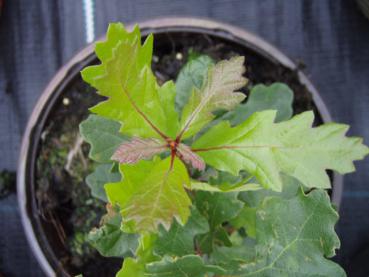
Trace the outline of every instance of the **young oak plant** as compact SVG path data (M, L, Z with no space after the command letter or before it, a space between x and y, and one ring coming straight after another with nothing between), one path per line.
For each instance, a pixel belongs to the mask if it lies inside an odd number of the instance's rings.
M87 179L94 195L110 203L108 216L104 219L105 225L89 234L92 243L103 255L125 257L123 268L116 276L290 276L303 275L344 276L344 271L328 259L340 245L333 226L338 218L324 189L331 188L326 169L332 169L342 174L354 171L353 161L363 159L369 151L360 138L346 138L347 125L332 123L313 128L314 114L308 111L291 118L292 93L286 85L274 84L270 86L258 85L252 88L247 104L241 104L246 95L238 91L246 85L244 57L236 57L216 63L207 56L194 57L181 71L176 84L171 81L159 85L151 69L153 36L149 35L142 45L138 26L129 32L120 24L110 24L105 41L97 43L95 52L102 64L87 67L82 72L83 79L97 89L98 93L108 98L90 109L93 114L81 126L81 134L91 145L90 157L101 164ZM220 109L226 114L216 118L214 113ZM192 171L203 177L195 180ZM218 177L210 176L212 171Z

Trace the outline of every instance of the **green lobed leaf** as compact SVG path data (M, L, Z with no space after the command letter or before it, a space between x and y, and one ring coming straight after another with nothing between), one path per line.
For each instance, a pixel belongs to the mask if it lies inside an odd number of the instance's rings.
M81 72L83 79L97 89L100 95L108 97L106 101L100 103L91 109L92 112L107 118L118 121L122 124L121 132L131 136L138 136L144 138L163 138L163 135L172 137L177 133L179 125L178 116L175 110L174 104L175 98L175 86L173 82L168 82L161 86L158 85L150 67L152 55L153 38L150 34L143 45L141 45L141 36L137 25L134 30L130 33L124 28L122 24L115 23L109 25L106 41L97 43L96 50L97 55L101 61L101 65L90 66L86 68Z
M183 163L176 158L171 169L170 158L163 160L158 158L151 161L141 161L134 165L120 165L121 172L124 177L122 182L106 184L105 187L109 201L120 206L123 218L123 222L131 226L136 232L156 232L158 225L161 224L167 229L169 229L174 217L182 224L185 224L190 214L190 209L191 201L182 185L189 184L189 178L187 170Z
M153 248L157 239L157 236L152 234L141 235L139 242L139 246L135 254L136 258L129 258L125 259L121 270L117 273L116 277L143 277L147 276L145 266L147 263L156 261L159 259L153 252Z
M251 207L257 207L262 203L265 198L273 196L282 197L280 198L289 199L295 197L301 189L306 190L311 190L301 186L301 182L292 177L281 174L282 179L283 187L281 192L278 192L267 189L262 189L255 191L247 191L239 193L238 199L244 202Z
M222 246L232 246L232 243L231 238L225 227L221 226L217 226L210 229L209 233L199 235L197 238L197 249L198 247L200 253L205 254L209 254L213 251L215 247Z
M234 57L229 60L222 61L211 67L210 68L207 77L207 81L200 90L193 89L189 100L183 109L180 125L181 130L180 137L184 139L191 137L201 130L204 126L214 119L214 115L212 112L220 109L231 110L245 98L244 93L234 92L246 85L246 78L241 77L245 70L243 65L244 61L244 57Z
M142 262L147 263L159 260L160 258L154 252L155 242L156 244L157 238L157 234L144 234L140 236L139 246L136 252L136 257Z
M255 112L266 110L276 110L277 113L275 121L278 122L290 119L293 113L292 107L293 97L293 92L286 84L280 83L274 83L268 86L261 84L257 85L252 88L245 104L241 104L236 106L234 110L230 111L220 118L223 120L227 120L231 122L231 125L237 125L242 123L250 116Z
M331 205L328 194L322 190L315 190L305 195L302 190L296 197L289 199L285 199L277 197L273 197L267 198L257 210L256 217L256 245L255 250L256 255L253 261L246 263L241 263L238 269L234 272L236 276L333 276L345 276L343 269L337 264L324 257L331 257L335 254L335 250L340 246L339 240L334 230L334 226L338 219L338 215Z
M112 172L112 164L101 164L96 167L94 172L87 176L86 178L86 182L89 187L91 191L92 196L105 202L107 202L106 192L105 194L104 186L106 183L117 182L121 179L119 172Z
M134 234L129 234L122 232L120 228L121 224L121 217L119 213L114 216L106 221L103 226L98 229L94 229L89 233L88 238L89 242L98 250L100 254L106 257L122 257L132 256L135 252L137 248L138 244L138 236Z
M178 256L182 256L190 254L195 254L194 240L195 236L201 234L205 233L209 231L209 226L206 218L200 214L196 208L192 208L191 216L189 218L186 224L183 226L176 222L173 223L168 232L164 228L160 228L159 231L158 238L155 244L154 252L157 254L162 256L167 255Z
M101 163L107 163L111 162L111 157L120 144L128 138L119 133L120 125L118 122L95 115L89 115L89 117L80 124L80 132L85 141L87 141L91 146L89 157L94 160Z
M238 175L240 176L235 176L227 172L221 171L216 171L214 176L209 176L208 182L201 182L196 180L192 180L189 189L194 190L199 190L217 192L235 192L254 191L262 189L260 185L255 183L249 182L252 178L252 176L248 175L243 172Z
M206 265L202 258L196 255L188 255L179 258L165 257L160 261L147 264L146 268L147 272L145 276L160 277L189 277L187 276L196 277L204 277L208 273L222 274L224 271L220 266Z
M246 205L245 205L236 217L230 220L230 224L237 229L244 228L248 236L252 238L255 238L256 234L256 208L254 207L250 207Z
M194 190L199 190L213 192L237 192L252 191L256 191L261 189L262 188L259 184L249 183L245 184L245 183L236 184L232 186L222 187L211 185L208 183L202 182L192 181L190 186L189 189Z
M147 276L145 273L145 264L136 260L132 258L126 258L124 261L122 268L116 275L116 277L143 277Z
M286 84L280 83L274 83L268 86L261 84L256 85L252 87L246 103L237 105L234 109L227 112L211 122L206 126L196 135L195 139L205 133L211 128L220 122L226 120L230 122L232 126L237 125L243 122L255 112L266 110L277 110L276 122L287 120L292 116L293 112L292 108L293 96L293 92Z
M208 220L210 229L208 233L204 234L198 236L198 242L201 252L206 253L210 253L216 245L230 245L231 243L229 239L228 234L222 226L223 223L235 217L240 211L244 205L237 197L238 193L234 192L222 193L214 192L197 191L195 199L195 204L197 208Z
M243 228L248 236L255 239L256 233L256 214L257 208L267 197L271 197L273 196L285 199L290 199L294 197L299 193L302 188L301 185L295 178L284 175L282 175L283 189L281 192L277 192L270 190L266 189L262 189L255 191L244 191L238 194L238 199L244 202L245 204L238 215L234 218L230 220L230 224L237 229Z
M294 177L307 187L330 188L330 182L325 169L332 169L342 174L354 171L353 161L361 159L369 152L369 148L362 144L362 139L345 137L348 127L342 124L328 123L315 128L311 128L314 118L313 112L305 112L281 123L274 123L276 111L256 112L242 124L232 127L229 122L224 121L213 127L193 144L194 151L202 157L206 163L220 170L229 172L237 176L240 170L245 170L254 176L262 186L278 191L282 190L281 172Z
M215 227L222 224L222 223L231 219L237 215L244 205L242 201L238 200L237 197L238 193L233 192L225 193L213 192L209 192L197 191L195 199L195 204L197 208L208 220L211 229Z
M210 167L208 167L209 172L211 170L215 171L214 174L210 174L207 180L211 185L222 186L231 186L234 184L242 182L246 182L250 180L250 175L243 171L238 175L236 176L224 171L220 171Z
M235 273L239 272L239 268L243 265L251 263L255 260L255 244L253 241L245 239L240 245L234 245L231 247L227 247L223 246L215 248L210 257L210 262L219 266L226 270L226 276L240 276Z
M203 84L206 80L208 70L210 66L214 65L214 61L209 56L205 55L201 55L192 59L183 66L178 75L176 82L176 97L175 101L177 110L181 112L183 108L188 101L190 97L192 91L195 87L198 91L202 88Z

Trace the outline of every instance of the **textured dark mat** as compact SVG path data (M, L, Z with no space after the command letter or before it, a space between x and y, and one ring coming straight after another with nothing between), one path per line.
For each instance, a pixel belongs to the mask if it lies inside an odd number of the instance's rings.
M207 17L240 26L259 35L276 46L293 59L303 61L307 66L306 71L320 92L335 120L352 125L350 134L361 135L369 142L369 21L360 13L354 1L344 0L303 0L299 1L289 0L216 0L193 0L181 1L171 0L151 1L147 0L113 1L96 0L95 21L97 38L105 32L108 22L112 21L135 22L156 17L177 15ZM21 137L32 109L44 87L60 66L70 59L75 53L85 45L85 32L82 1L61 1L41 0L37 1L15 0L5 0L0 23L0 169L15 170L17 161ZM369 160L359 163L355 174L348 175L345 179L345 186L338 232L342 239L342 248L338 254L337 260L353 273L349 276L369 276L369 269L361 262L361 273L352 271L359 259L368 261L369 235ZM15 196L11 196L0 202L0 272L7 272L11 276L42 276L26 243L20 223Z

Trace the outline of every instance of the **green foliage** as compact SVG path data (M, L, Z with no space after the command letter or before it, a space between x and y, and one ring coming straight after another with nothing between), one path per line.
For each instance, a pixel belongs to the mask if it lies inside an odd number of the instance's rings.
M183 277L191 276L192 277L203 277L207 273L223 274L224 270L219 267L211 265L206 265L201 257L194 255L187 255L177 259L170 257L164 257L161 261L148 264L147 267L147 276L160 277L164 276Z
M221 224L235 217L240 211L244 205L241 201L237 199L237 193L233 192L226 193L212 192L205 192L201 191L196 194L195 204L199 210L208 220L210 229L209 232L200 236L198 242L201 251L208 254L212 252L215 246L220 245L230 245L231 243L227 232Z
M234 245L231 247L222 246L220 247L216 247L211 254L210 260L212 264L216 264L227 272L222 276L240 276L237 272L242 265L246 265L251 264L255 260L256 254L255 249L255 245L254 241L244 239L240 245Z
M178 111L181 112L183 108L189 100L191 93L194 88L200 91L206 79L208 70L210 66L214 65L214 61L208 56L204 55L200 55L186 63L178 75L176 82L176 99L175 103Z
M243 249L236 247L235 249L222 247L216 250L213 256L213 262L228 269L227 275L236 276L345 276L343 269L324 257L331 257L335 254L335 250L340 246L339 240L334 230L334 225L338 218L338 213L332 208L327 192L320 190L315 190L306 195L302 191L296 196L290 199L283 199L279 197L267 197L256 210L256 238L254 250L249 249L248 253L254 253L252 259L249 254L243 255L242 251L246 251L247 247Z
M198 192L196 195L195 204L200 212L205 216L206 216L209 222L210 228L214 228L220 225L224 222L231 219L236 216L239 212L243 205L242 201L237 199L237 193L226 193Z
M245 94L235 91L243 87L246 83L246 79L242 76L245 70L243 65L244 61L244 57L234 57L227 61L222 61L209 68L207 78L207 82L203 84L202 88L199 90L194 87L189 98L188 103L184 106L180 124L181 130L179 137L184 139L193 136L203 128L207 124L213 120L215 116L212 112L222 109L231 110L245 98Z
M166 255L178 256L182 256L190 254L195 254L194 244L194 239L196 235L203 234L209 232L209 225L207 219L199 213L197 209L193 208L191 215L187 223L183 226L176 222L173 223L169 231L167 231L163 228L160 228L157 242L154 250L156 254L163 256Z
M102 63L99 65L87 67L81 73L84 80L96 88L101 95L108 97L108 100L102 102L91 108L92 112L109 119L116 120L122 124L121 130L124 134L132 136L149 137L161 137L156 130L152 129L152 124L164 134L173 135L177 132L179 125L178 116L174 108L175 86L173 82L168 82L161 87L158 85L150 67L152 54L153 37L150 35L142 46L141 43L141 36L137 26L131 33L128 33L121 24L110 24L107 34L107 40L104 42L99 42L96 47L96 53ZM149 124L148 117L151 121Z
M131 232L154 232L160 223L167 229L169 229L174 217L182 224L185 224L190 213L189 207L191 203L183 187L184 184L189 184L189 178L188 173L184 165L180 160L176 159L170 171L170 158L163 160L158 158L151 161L141 161L135 165L125 165L121 164L120 169L124 177L122 181L117 183L111 183L106 185L106 190L109 201L120 206L124 221L132 227Z
M239 105L233 110L229 112L222 117L222 120L227 120L231 122L231 125L237 125L243 122L250 116L254 113L259 111L270 110L277 110L275 121L278 122L290 119L293 113L292 107L293 97L293 93L291 89L286 85L282 83L274 83L273 85L267 86L261 84L255 86L251 89L250 94L248 98L247 103Z
M112 172L112 169L113 165L111 164L102 164L97 166L94 172L87 176L86 181L87 185L90 187L92 196L101 200L107 203L107 199L106 194L104 189L104 185L107 183L114 182L118 182L121 178L120 174L117 172Z
M126 259L125 259L121 270L116 274L116 277L133 277L131 276L140 277L144 277L148 275L145 275L145 265L137 261L132 258L128 258Z
M256 177L262 186L278 191L282 191L282 182L280 174L282 172L298 179L304 185L311 188L330 188L330 181L325 169L332 169L342 174L354 171L353 160L363 159L368 152L368 148L362 144L362 140L358 138L348 138L344 136L349 127L342 124L329 123L315 128L311 128L315 115L311 112L305 112L296 116L289 120L279 123L274 123L277 111L264 111L255 113L240 125L232 127L228 121L222 121L193 143L193 150L198 153L206 163L220 170L226 171L238 176L240 170L245 170Z
M127 137L119 133L120 124L118 122L102 117L95 115L90 115L87 119L80 124L80 132L85 141L91 144L90 154L89 155L91 159L97 162L103 163L107 163L111 162L111 158L113 154L116 149Z
M245 232L246 231L248 236L252 238L255 238L256 234L256 208L254 207L249 207L248 205L244 205L242 209L235 218L231 219L230 220L231 225L238 229L243 228L245 228Z
M132 256L135 252L138 246L138 240L137 235L124 233L120 228L121 224L121 217L118 213L112 216L107 216L105 222L101 228L92 230L88 235L88 239L93 246L98 250L101 255L108 257L122 257Z
M237 177L227 172L217 171L214 176L210 176L208 182L201 182L192 180L190 189L195 190L199 190L217 192L232 192L253 191L260 190L262 187L258 184L251 182L252 176L243 174L242 171Z
M193 276L344 276L343 270L327 258L332 257L340 243L333 229L338 217L324 189L331 187L326 170L331 169L343 174L354 171L353 161L363 159L369 151L359 138L346 138L347 126L331 123L312 128L314 116L310 111L292 117L292 91L284 84L276 83L269 86L259 85L251 88L249 99L244 103L245 94L238 92L246 85L244 57L237 57L215 63L208 56L196 55L182 68L175 85L172 81L159 85L150 67L153 43L151 34L142 45L138 26L130 33L120 24L110 24L106 41L96 43L96 53L102 64L85 68L82 72L83 79L97 89L107 99L90 109L94 113L81 126L81 134L91 146L90 157L101 164L87 179L94 196L107 201L119 211L113 217L110 210L101 227L90 234L90 241L103 255L125 257L123 266L116 276L166 276L170 277ZM119 173L111 169L112 160L119 162ZM215 115L219 110L224 113L220 118ZM306 195L302 189L307 188L310 192ZM102 194L102 185L107 195Z

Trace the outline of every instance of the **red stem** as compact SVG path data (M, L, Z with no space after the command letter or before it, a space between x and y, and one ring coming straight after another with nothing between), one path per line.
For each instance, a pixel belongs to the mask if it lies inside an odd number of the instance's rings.
M174 160L176 156L176 149L171 149L171 155L170 168L170 172L173 168L174 162Z

